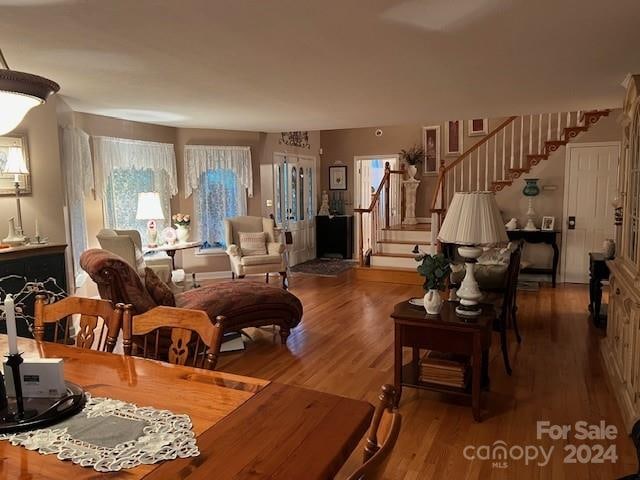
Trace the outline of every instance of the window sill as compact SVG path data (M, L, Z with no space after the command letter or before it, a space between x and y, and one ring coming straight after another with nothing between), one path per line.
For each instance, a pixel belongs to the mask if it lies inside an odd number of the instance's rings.
M226 257L226 253L225 249L221 248L207 248L205 249L201 248L196 251L195 255L198 256L220 256L225 255Z

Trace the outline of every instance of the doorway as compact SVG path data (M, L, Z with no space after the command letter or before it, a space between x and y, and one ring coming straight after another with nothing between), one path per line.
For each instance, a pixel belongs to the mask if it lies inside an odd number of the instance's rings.
M355 170L355 185L354 208L369 208L373 195L383 179L385 164L389 162L391 170L399 170L399 155L374 155L372 156L354 156ZM362 230L356 223L355 245L359 245L359 236L361 231L363 236L363 250L360 254L365 255L370 250L375 250L373 235L371 214L357 215L356 222L362 219ZM390 225L400 224L400 193L401 187L399 175L392 175L389 195L390 199ZM383 225L384 209L381 208L378 224ZM382 189L379 202L386 202L384 189Z
M617 173L620 151L620 142L603 142L597 143L567 144L565 171L563 242L562 250L564 281L571 283L589 283L589 274L588 253L601 251L603 241L608 238L614 238L614 212L611 202L617 187ZM573 225L569 225L569 218L575 219Z
M315 223L317 180L316 158L312 156L298 155L283 153L274 153L273 162L273 171L275 199L274 207L276 224L291 233L292 244L288 246L289 267L315 258Z

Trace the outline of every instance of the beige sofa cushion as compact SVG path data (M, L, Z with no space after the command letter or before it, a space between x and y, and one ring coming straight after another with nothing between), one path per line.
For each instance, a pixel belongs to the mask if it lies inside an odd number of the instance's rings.
M239 234L240 248L243 256L267 255L266 236L264 232L240 232Z
M281 255L252 255L250 256L242 256L240 263L244 266L251 266L273 264L280 264L282 260Z

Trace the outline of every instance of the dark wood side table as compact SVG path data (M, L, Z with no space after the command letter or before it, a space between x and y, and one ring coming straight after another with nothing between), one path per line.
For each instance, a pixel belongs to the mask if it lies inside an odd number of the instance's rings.
M520 229L516 230L507 230L508 239L512 241L522 239L527 243L544 243L550 245L553 250L552 268L527 268L522 270L523 273L538 273L551 274L552 278L552 287L556 288L556 280L559 258L559 250L557 242L557 236L561 233L554 231L532 230L532 231Z
M440 316L428 316L423 308L412 306L406 301L396 305L391 316L395 322L394 361L394 382L398 395L396 401L399 405L402 387L417 388L471 397L473 416L476 421L481 421L481 390L483 384L488 386L488 362L492 328L496 315L494 306L482 304L482 315L472 320L466 321L455 315L456 302L444 302ZM420 349L459 354L470 355L472 374L470 388L455 388L421 381L419 377L420 365ZM410 362L403 365L403 347L412 347L412 358Z
M602 318L601 311L602 289L602 281L608 280L610 274L609 269L606 263L606 259L603 253L595 252L589 252L589 273L590 277L589 286L590 303L588 308L592 315L594 323L597 327L602 327L606 325L606 315Z

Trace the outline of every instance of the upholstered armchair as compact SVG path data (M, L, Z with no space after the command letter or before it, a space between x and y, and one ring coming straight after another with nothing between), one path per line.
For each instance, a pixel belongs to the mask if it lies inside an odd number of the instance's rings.
M285 245L276 239L274 219L250 216L239 216L225 219L225 238L227 246L226 252L230 258L232 278L238 277L242 278L247 274L265 274L268 284L270 273L279 273L282 277L283 287L286 287L286 274ZM241 233L254 233L263 231L265 243L265 253L248 253L247 249L243 252L242 243L240 239Z
M171 258L165 254L161 255L143 257L141 234L136 230L124 230L102 229L96 237L102 249L112 252L125 260L132 267L143 273L145 266L152 269L161 280L166 283L170 283L172 276L172 265Z

